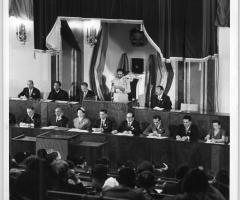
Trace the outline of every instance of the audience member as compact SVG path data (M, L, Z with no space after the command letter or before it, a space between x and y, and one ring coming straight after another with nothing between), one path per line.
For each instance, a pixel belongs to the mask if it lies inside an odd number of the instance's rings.
M123 168L119 170L118 178L119 186L114 187L105 191L103 191L103 196L116 198L120 198L132 200L140 200L145 199L143 194L141 191L137 190L134 189L136 182L136 178L134 170L130 168Z
M139 122L134 119L134 115L133 112L128 112L126 116L126 120L123 121L120 125L118 129L119 130L115 130L111 132L114 134L116 134L118 132L122 132L126 134L133 134L135 136L139 136L141 133Z
M153 122L145 129L143 133L145 135L158 136L162 137L160 136L167 136L167 135L164 128L163 127L162 120L161 122L161 117L159 115L155 115L154 117L153 115Z
M98 194L102 192L102 188L104 184L108 177L107 175L108 173L108 167L106 165L100 164L96 164L98 165L95 165L92 171L92 181L94 188L95 186L96 191Z
M47 152L46 149L38 149L37 152L37 156L38 158L46 160L47 156Z
M27 111L27 115L22 119L24 120L21 120L21 122L28 125L28 126L35 127L40 127L41 125L41 119L39 114L35 113L35 111L33 107L28 107L26 111ZM20 124L21 126L21 123Z
M99 116L99 120L98 118L93 127L94 128L96 128L101 130L101 132L106 133L111 133L111 132L113 128L113 123L111 119L109 119L107 112L107 110L103 109L101 111L100 109Z
M86 110L82 107L81 107L77 109L77 115L78 117L73 120L74 126L75 128L85 130L91 130L91 123L89 119L85 117L87 116L85 116Z
M173 195L180 194L184 193L183 188L183 180L185 176L188 172L189 171L189 167L186 165L182 165L178 167L175 173L175 174L177 181L176 183L172 182L174 183L168 182L164 185L162 193L164 194L168 194Z
M164 93L164 88L160 85L161 86L156 86L155 90L155 94L152 95L151 100L151 108L158 110L170 110L172 108L172 104L170 99L169 96Z
M225 170L220 170L217 174L215 180L215 182L213 184L214 187L218 189L225 198L227 200L229 199L229 173Z
M81 90L79 94L76 99L77 101L82 102L84 100L95 100L95 93L91 90L88 88L88 83L84 82L82 82L81 85Z
M67 101L68 99L68 93L64 90L61 89L61 82L59 81L55 81L54 84L53 88L48 97L49 100L54 100L52 101L58 100Z
M66 127L68 127L68 118L65 116L64 115L63 110L59 107L58 106L55 110L55 115L49 120L48 125L51 126Z
M220 121L216 120L213 120L212 123L212 128L209 132L205 138L205 140L217 143L221 143L226 141L225 140L226 135L225 130L221 128L221 125Z
M80 179L76 176L74 172L69 169L69 166L67 162L63 160L54 160L51 164L52 167L57 176L57 184L54 190L66 192L79 193L86 193L86 191L82 184Z
M185 115L183 119L183 124L179 125L178 130L178 132L176 136L176 140L185 141L197 141L199 136L198 129L196 125L192 124L192 120L191 116L187 115Z
M24 88L22 92L17 96L21 98L34 99L38 99L42 98L40 96L40 92L36 87L35 89L34 84L32 80L28 80L27 85L28 86Z

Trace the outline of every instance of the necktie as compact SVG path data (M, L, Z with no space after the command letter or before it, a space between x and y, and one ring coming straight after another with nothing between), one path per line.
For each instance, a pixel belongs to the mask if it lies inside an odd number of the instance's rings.
M131 122L128 122L128 127L131 127Z
M85 99L87 92L84 92L83 98Z
M101 123L100 128L103 128L103 121L101 119Z
M29 96L31 96L32 92L31 88L30 90L29 88Z

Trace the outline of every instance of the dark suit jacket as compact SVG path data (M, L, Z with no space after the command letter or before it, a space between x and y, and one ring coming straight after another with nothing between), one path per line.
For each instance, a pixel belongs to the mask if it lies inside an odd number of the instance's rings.
M185 128L183 124L181 124L180 126L179 124L178 130L178 134L176 134L182 137L184 136L188 136L190 137L190 141L197 141L199 137L199 134L197 126L193 124L189 127L188 131L186 134Z
M158 130L157 128L152 122L144 131L143 133L145 134L154 133L152 132L157 131L157 133L162 135L163 136L167 136L167 135L164 128L163 129L162 124Z
M54 116L49 120L48 125L49 126L54 126L63 127L67 127L68 123L68 118L63 115L61 120L58 120L56 123L56 116Z
M140 135L141 132L139 122L138 123L135 119L132 123L130 128L128 125L128 124L127 120L124 120L120 125L118 129L118 132L128 131L132 131L132 135L133 133L135 137L136 136Z
M39 114L36 113L35 112L32 120L27 114L23 119L22 122L29 124L33 123L34 125L34 127L40 127L41 123L41 118Z
M170 110L172 108L172 104L170 99L168 95L167 97L167 95L163 93L161 100L159 100L157 95L154 94L151 98L151 108L153 108L157 106L158 107L163 108L167 110Z
M51 91L48 97L48 99L52 100L56 101L54 100L59 100L68 101L68 93L64 90L60 89L60 91L58 93L54 90Z
M113 124L112 120L111 120L108 118L106 118L105 123L102 128L103 128L104 131L102 132L106 132L105 133L107 132L110 133L113 129ZM99 117L95 123L93 127L96 128L100 128L101 124L101 120Z
M84 99L83 99L83 95L84 95L83 91L81 90L79 94L76 98L76 101L82 102L85 98L85 100L88 100L95 99L95 94L92 90L88 90L88 91Z
M25 87L22 92L18 95L18 97L23 96L25 95L27 98L32 97L34 99L40 99L41 97L40 96L40 92L37 88L33 87L33 90L31 96L29 96L29 88L27 87Z

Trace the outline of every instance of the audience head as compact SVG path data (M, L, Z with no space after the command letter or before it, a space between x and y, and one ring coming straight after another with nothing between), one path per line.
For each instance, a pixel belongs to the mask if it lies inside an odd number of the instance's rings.
M159 85L160 86L156 86L155 91L156 95L161 95L164 91L164 90L163 86Z
M189 165L180 165L176 170L175 174L176 178L180 180L183 179L190 169L188 166Z
M154 178L155 180L154 174L150 171L143 171L139 174L138 175L137 180L137 184L138 186L147 190L151 188L155 185L155 181Z
M59 107L58 106L55 110L55 114L58 118L59 117L63 115L63 112L61 108Z
M81 85L81 89L84 93L85 92L88 90L88 83L84 82L82 82Z
M51 164L53 171L57 174L58 178L62 179L63 180L67 180L68 176L68 174L69 166L67 162L63 160L54 160Z
M184 179L183 185L184 189L185 192L189 194L198 193L203 193L207 191L208 186L209 186L207 177L202 167L198 167L198 168L193 169L189 171L186 175Z
M124 75L124 73L123 69L117 69L117 76L120 80Z
M183 118L183 124L185 128L187 128L192 124L192 120L191 116L187 115L186 114Z
M92 171L92 182L94 186L98 189L102 188L102 185L103 187L105 181L108 177L107 178L108 169L106 165L100 164L96 164L98 165L95 165Z
M34 108L32 107L28 107L27 110L27 115L31 118L32 118L35 112Z
M33 156L33 155L25 159L26 169L29 171L39 172L40 170L41 165L42 167L41 163L42 165L41 158L40 160L37 156Z
M107 110L103 109L101 111L100 109L99 115L100 119L106 119L107 115Z
M81 118L84 118L85 116L85 114L86 110L82 107L81 107L77 109L77 116Z
M27 83L28 88L31 89L34 87L34 84L32 80L28 80Z
M37 154L38 158L45 159L46 159L47 155L47 153L46 149L38 149Z
M46 157L46 161L47 159L48 163L51 163L56 160L60 160L61 159L61 155L58 153L60 152L54 151L50 152L49 151Z
M133 112L128 112L126 116L127 123L128 122L132 122L134 120L134 116Z
M13 158L17 164L20 164L21 163L32 154L28 153L30 152L19 152L15 154Z
M131 188L134 188L135 187L136 179L135 173L133 169L128 167L124 167L120 169L118 173L118 177L117 179L120 185Z
M161 117L159 115L155 115L154 117L153 115L153 123L157 128L161 123Z
M213 130L217 130L221 129L221 125L220 121L216 120L213 120L212 123Z
M152 164L148 161L144 161L138 165L137 168L137 173L140 173L144 171L148 171L153 172L154 170L154 168Z
M79 165L83 167L85 167L87 163L86 164L86 160L85 157L79 156L72 156L68 155L67 157L67 161L68 160L74 163L74 165L78 165L79 167Z
M55 91L59 91L61 87L61 82L59 81L55 81L53 87Z

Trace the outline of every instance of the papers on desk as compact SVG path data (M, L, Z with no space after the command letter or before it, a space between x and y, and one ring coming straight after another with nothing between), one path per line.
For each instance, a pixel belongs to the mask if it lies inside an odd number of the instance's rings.
M15 97L10 97L11 100L21 100L21 98Z
M75 128L72 128L67 131L69 132L81 132L88 133L89 131L88 130L84 130Z
M47 99L43 99L42 102L47 102L45 103L49 102L52 102L52 100Z
M74 101L70 101L69 104L78 104L79 102Z
M134 106L132 107L135 109L146 109L146 107Z
M58 100L54 102L58 103L68 103L68 101L64 101L63 101Z
M123 136L135 136L133 134L121 133L117 133L114 135Z
M224 145L226 143L222 142L215 142L211 140L208 140L204 143L213 144L220 144Z
M100 131L92 131L92 133L98 134L102 134L102 132Z
M148 135L147 138L161 139L164 139L169 138L167 137L159 136L161 137L158 136Z
M41 129L46 129L47 130L57 128L57 126L47 126L45 127L41 127Z

